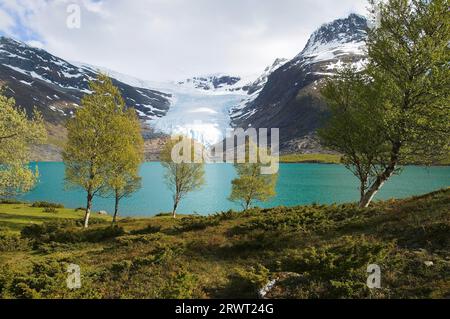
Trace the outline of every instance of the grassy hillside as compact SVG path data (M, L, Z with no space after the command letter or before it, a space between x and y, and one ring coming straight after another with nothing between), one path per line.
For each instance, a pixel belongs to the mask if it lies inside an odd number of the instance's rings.
M335 164L341 164L341 155L335 154L288 154L280 156L280 163L314 163ZM435 165L441 165L446 166L450 165L450 155L444 159L434 164ZM417 164L418 165L423 165L423 163L411 163L411 165Z
M340 164L341 162L341 155L331 154L289 154L287 155L281 155L280 158L280 162L283 163L317 163L336 164Z
M186 216L176 220L166 216L143 219L121 219L119 228L111 228L107 218L95 218L90 230L80 230L81 213L62 209L55 213L44 213L41 209L17 204L0 206L0 297L7 298L186 298L258 297L258 290L272 280L276 281L265 297L278 298L435 298L450 297L450 188L420 197L376 203L371 209L358 209L353 204L326 206L305 206L290 208L254 209L244 213L231 211L206 217ZM66 288L66 268L69 263L81 265L82 281L81 289L71 291ZM368 264L378 264L381 268L381 289L369 290L366 285Z
M39 224L51 222L61 219L74 220L79 220L83 218L84 212L79 209L78 210L65 208L55 208L57 211L46 211L46 207L34 207L29 204L18 203L12 204L5 204L0 203L0 231L12 233L19 233L25 227L34 224ZM112 219L107 216L99 215L95 217L106 221ZM37 206L46 206L44 202L43 205L34 205Z

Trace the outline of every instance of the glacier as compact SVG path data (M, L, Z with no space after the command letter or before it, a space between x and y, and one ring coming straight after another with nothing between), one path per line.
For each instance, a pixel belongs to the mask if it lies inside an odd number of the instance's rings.
M239 103L247 96L245 92L231 93L222 91L218 92L208 92L194 89L190 90L177 87L164 91L172 94L173 98L170 109L164 117L153 119L149 121L150 126L157 131L165 133L169 135L182 135L192 138L206 146L211 146L221 141L225 136L226 132L231 126L231 121L229 113L231 108Z

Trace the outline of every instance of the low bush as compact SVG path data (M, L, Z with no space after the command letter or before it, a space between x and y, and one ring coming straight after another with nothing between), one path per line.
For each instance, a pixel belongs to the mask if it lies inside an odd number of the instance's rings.
M195 297L195 292L197 285L197 277L192 273L184 269L182 269L170 275L166 287L162 291L162 297L166 299L191 299Z
M236 268L234 273L230 275L228 287L226 289L226 294L229 295L239 296L239 298L249 298L253 299L258 297L259 290L263 287L269 282L270 278L270 271L264 266L258 263L254 266L243 268Z
M26 239L21 238L20 235L7 233L5 232L0 232L0 251L5 252L11 252L25 250L29 249L29 241Z
M39 208L56 208L54 209L60 208L60 209L64 208L64 205L58 203L54 203L43 201L37 201L32 204L32 207Z
M37 244L53 242L66 243L91 242L99 242L114 238L123 235L125 232L122 227L113 227L82 229L73 228L74 225L79 226L76 221L70 220L66 220L57 222L45 223L40 225L36 224L24 227L21 233L22 237L32 240Z
M154 234L160 232L162 227L158 225L149 225L142 229L139 229L131 231L131 234L135 235L144 234Z
M43 212L46 213L58 213L58 210L56 208L52 207L48 207L44 208Z
M156 217L171 217L172 215L172 213L159 213L154 216Z
M177 231L181 232L196 231L203 230L209 227L216 226L220 224L220 219L214 216L190 216L180 219L177 226L175 227Z
M12 199L0 199L0 204L15 205L24 204L24 202L18 200Z
M386 259L389 255L394 255L394 243L375 240L375 239L362 236L349 237L344 237L334 244L329 244L318 247L313 247L296 251L287 251L280 264L283 271L298 273L304 276L305 282L304 284L295 288L293 298L366 298L371 296L371 292L366 285L367 275L367 266L370 264L376 264L382 267L385 265Z
M254 230L263 231L299 231L308 232L320 230L322 231L327 230L331 227L332 222L324 212L318 209L307 209L303 210L285 209L279 211L278 209L274 209L267 213L261 213L242 224L235 227L231 232L234 234L240 234L249 232Z

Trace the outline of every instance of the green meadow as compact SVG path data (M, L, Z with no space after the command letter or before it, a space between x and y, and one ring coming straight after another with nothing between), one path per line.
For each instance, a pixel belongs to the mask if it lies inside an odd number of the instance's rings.
M0 297L5 298L260 298L260 290L272 279L276 283L263 297L269 298L449 298L450 292L450 188L433 193L408 199L377 202L367 209L359 209L356 204L281 207L266 209L253 209L243 212L229 211L207 216L180 216L176 219L164 214L150 218L122 218L117 227L111 227L111 217L93 214L89 230L82 229L83 212L65 208L50 209L17 203L0 205ZM381 269L381 289L369 289L366 284L368 264L378 264ZM68 264L78 264L81 269L81 288L72 290L66 286Z

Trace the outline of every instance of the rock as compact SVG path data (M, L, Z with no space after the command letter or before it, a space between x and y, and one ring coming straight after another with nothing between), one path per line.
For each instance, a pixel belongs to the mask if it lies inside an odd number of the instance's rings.
M271 299L274 297L280 297L281 292L281 298L283 298L284 285L286 281L300 281L303 276L297 273L289 272L280 272L272 275L273 279L272 279L258 291L259 298L264 299Z
M269 291L270 292L273 287L277 282L277 280L270 280L264 287L260 289L258 293L260 298L265 298L265 297Z
M108 212L101 210L103 211L99 211L98 214L101 215L108 215Z

